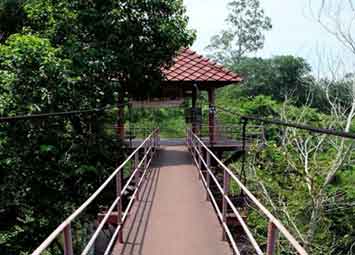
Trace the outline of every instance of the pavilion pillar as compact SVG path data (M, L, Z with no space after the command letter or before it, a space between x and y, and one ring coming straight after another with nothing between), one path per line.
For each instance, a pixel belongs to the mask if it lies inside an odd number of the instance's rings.
M196 116L196 108L197 96L197 92L196 88L193 88L192 97L192 129L193 133L196 133L197 129Z
M208 91L209 110L209 124L208 122L209 128L209 140L211 145L216 143L216 135L215 131L216 125L215 115L216 111L215 104L215 88L210 88Z

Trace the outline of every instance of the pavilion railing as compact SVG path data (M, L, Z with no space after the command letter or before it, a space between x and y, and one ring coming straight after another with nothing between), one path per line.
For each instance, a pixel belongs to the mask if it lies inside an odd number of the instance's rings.
M109 208L104 214L104 216L97 228L81 253L81 255L88 255L99 235L115 209L117 210L117 227L105 251L104 255L109 255L111 252L117 239L122 243L122 231L124 224L135 201L139 195L139 191L145 179L150 165L156 151L159 146L159 138L160 132L158 128L152 132L132 154L117 168L95 192L92 196L81 205L77 210L58 226L36 250L31 255L39 255L45 252L48 247L58 238L63 234L64 248L64 255L74 255L71 223L86 210L111 182L115 179L116 183L116 198ZM134 169L126 184L122 188L122 172L132 159L134 162ZM129 187L135 181L135 188L133 193L124 212L122 209L122 197ZM140 150L144 150L144 155L140 160L139 156Z
M226 141L230 140L241 141L244 139L246 142L250 143L257 140L261 140L265 139L265 131L263 126L259 125L253 125L255 126L249 125L248 128L248 132L243 136L242 128L243 124L220 124L215 126L203 125L200 126L196 133L200 138L205 138L210 136L213 129L214 131L214 136L217 141Z
M251 244L255 250L256 254L260 255L264 254L258 243L237 208L232 201L230 194L230 181L233 180L248 198L260 211L269 222L268 227L267 246L266 255L275 255L276 243L278 233L282 234L293 248L297 251L298 254L304 255L308 254L306 251L285 227L249 190L235 174L218 158L192 130L187 130L187 144L199 172L199 176L203 183L207 193L207 199L213 203L220 221L224 230L223 239L225 240L229 240L234 251L237 255L241 254L238 248L236 240L235 240L227 223L227 215L228 205L231 209L239 222ZM211 169L211 159L213 159L224 172L223 185L220 184L216 176ZM217 201L211 189L211 181L213 181L217 187L219 192L222 196L222 209L219 208ZM202 169L203 165L206 170L206 178L202 170Z

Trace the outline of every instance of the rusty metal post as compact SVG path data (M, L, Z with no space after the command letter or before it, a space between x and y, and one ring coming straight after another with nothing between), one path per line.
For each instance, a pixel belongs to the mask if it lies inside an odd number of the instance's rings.
M268 229L267 246L267 250L266 255L274 255L276 250L276 242L278 234L278 230L273 222L270 221L268 225Z
M137 189L136 197L136 201L140 200L139 199L139 190L138 186L141 174L142 174L140 169L139 169L136 174L135 177L135 183L138 190ZM137 169L139 164L139 153L138 151L135 155L134 160L134 169Z
M153 154L152 145L153 145L153 141L150 139L149 138L148 149L148 158L147 156L148 161L152 158ZM148 168L148 165L147 166Z
M151 149L150 154L150 158L152 159L154 155L155 143L155 138L153 135L150 140L150 145Z
M144 160L144 164L143 162L144 168L143 167L144 171L146 170L147 166L147 158L148 160L147 152L148 142L146 142L144 146L144 158L145 156Z
M223 222L226 223L227 223L227 216L228 206L227 201L224 197L229 195L230 187L230 177L226 170L224 170L223 187L224 194L222 202L222 206ZM227 236L225 231L223 231L223 241L225 241L227 240Z
M211 160L210 155L208 151L206 151L206 160L207 168L206 177L207 189L206 200L209 201L210 201L210 198L208 190L210 189L210 177L211 177L209 172L211 164Z
M203 179L202 178L201 176L202 172L202 159L201 161L202 153L202 148L200 142L198 145L198 153L199 151L198 158L198 170L199 170L198 172L199 180Z
M191 145L193 157L195 158L196 153L195 148L194 140L192 137L191 141Z
M119 199L118 203L117 204L117 222L118 228L121 224L121 228L118 234L118 239L120 243L123 243L123 234L122 227L123 229L122 222L122 199ZM121 197L122 187L122 176L121 171L116 174L116 195L117 197Z
M69 224L64 228L63 232L64 238L64 255L74 255L73 250L72 235L71 228L71 224Z

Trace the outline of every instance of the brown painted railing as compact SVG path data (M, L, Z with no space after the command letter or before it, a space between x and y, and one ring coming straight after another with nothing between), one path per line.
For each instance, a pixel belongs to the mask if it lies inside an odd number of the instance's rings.
M269 221L266 254L271 255L275 254L275 246L278 233L282 234L293 248L301 255L308 255L306 251L285 227L248 189L234 173L227 167L221 161L204 143L192 130L187 130L187 145L192 155L194 161L199 171L199 175L206 189L207 195L207 199L210 199L216 210L219 219L224 230L223 238L229 240L234 251L238 255L240 254L237 244L227 224L227 212L228 206L230 207L237 218L240 224L254 249L255 249L256 254L261 255L264 253L255 239L252 233L234 204L230 198L229 189L231 178L238 186L248 198L258 209L265 217ZM224 171L223 186L219 183L217 178L211 169L211 158L213 158ZM211 180L214 182L223 198L222 203L222 210L219 209L216 199L210 188ZM202 171L202 164L206 169L206 178Z
M81 255L87 255L92 248L99 234L108 220L110 216L115 209L117 210L117 219L118 225L108 245L104 254L109 255L118 237L121 242L122 240L122 229L135 200L139 195L139 189L144 181L150 165L157 148L159 147L159 138L160 132L158 129L151 133L135 151L116 169L88 200L87 200L71 215L56 228L48 237L31 255L41 255L62 233L64 237L64 255L73 255L73 249L71 229L71 223L89 206L114 179L116 180L116 198L102 220L82 252ZM125 211L122 211L122 196L132 183L134 179L135 183L135 189L133 194ZM123 188L122 186L122 176L121 174L124 168L131 160L134 160L134 170ZM144 156L139 160L139 151L144 148Z

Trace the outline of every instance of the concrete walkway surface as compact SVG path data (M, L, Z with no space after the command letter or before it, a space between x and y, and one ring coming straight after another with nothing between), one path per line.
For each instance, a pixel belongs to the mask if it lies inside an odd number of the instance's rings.
M191 155L185 146L175 146L173 147L163 147L159 153L158 158L154 159L153 165L146 184L142 187L140 198L135 204L125 225L123 233L124 243L122 244L117 243L113 253L115 255L200 255L216 255L233 254L227 242L222 241L222 229L219 223L211 203L206 201L206 193L202 183L198 178L198 173L196 168L192 163Z

